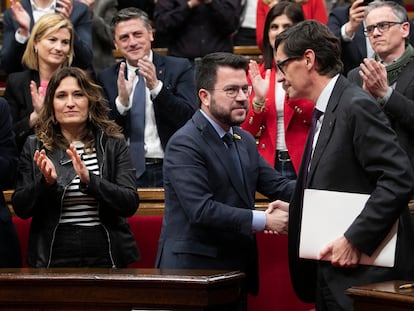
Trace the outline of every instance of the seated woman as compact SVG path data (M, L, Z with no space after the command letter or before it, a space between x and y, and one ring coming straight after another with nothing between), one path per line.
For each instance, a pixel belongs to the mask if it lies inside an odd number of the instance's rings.
M259 133L258 150L271 166L276 168L283 175L291 179L296 179L310 126L314 103L305 99L288 99L281 83L277 83L277 71L273 48L277 35L285 29L304 20L304 15L300 5L292 2L282 1L271 8L266 18L263 38L264 62L259 65L254 61L250 61L249 72L249 77L253 86L254 94L252 94L250 106L246 119L241 126L255 136Z
M139 259L138 248L126 218L133 215L138 208L139 200L135 184L135 171L131 161L128 147L118 125L107 117L108 109L102 94L102 90L81 69L66 67L57 71L49 82L44 101L44 105L35 128L35 134L28 138L23 148L19 162L16 184L12 202L16 214L22 218L32 218L29 236L27 262L30 267L123 267Z
M33 28L23 56L22 61L29 69L25 71L9 74L6 82L5 97L10 106L13 122L13 129L16 134L16 140L19 152L20 151L27 137L32 134L34 126L38 119L43 106L44 93L51 77L59 68L70 65L74 56L73 45L74 30L70 21L62 15L53 13L42 16L35 24Z
M11 124L9 108L7 102L0 96L0 190L4 190L12 188L16 171L16 167L18 158L17 150ZM20 245L17 233L12 221L12 217L6 202L2 191L0 191L0 268L21 267L21 260Z

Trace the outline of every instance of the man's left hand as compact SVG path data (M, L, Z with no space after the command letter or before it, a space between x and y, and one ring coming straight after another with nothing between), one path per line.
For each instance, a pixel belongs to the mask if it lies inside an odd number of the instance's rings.
M330 260L332 265L337 267L348 268L353 268L358 266L361 256L360 251L356 248L343 236L331 242L325 247L320 251L320 260Z
M152 90L158 86L159 81L157 78L155 65L151 62L147 56L144 56L142 59L138 60L138 65L139 73L144 77L146 81L146 86L150 89L148 90Z

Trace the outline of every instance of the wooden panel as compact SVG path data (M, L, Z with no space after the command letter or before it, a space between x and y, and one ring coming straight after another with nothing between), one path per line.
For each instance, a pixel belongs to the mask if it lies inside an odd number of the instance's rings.
M25 268L21 269L0 269L0 304L2 310L48 310L87 310L91 311L106 310L129 311L133 308L166 308L200 310L207 310L211 307L215 310L226 310L229 304L236 302L239 296L241 284L244 278L244 274L237 271L199 270L170 270L148 269L95 269L84 268L69 269L65 268L57 269L42 269Z
M391 281L352 287L345 292L354 299L354 311L365 311L369 310L382 311L406 311L414 309L414 288L404 289L399 289L399 285L412 282L403 281L397 280L399 281Z

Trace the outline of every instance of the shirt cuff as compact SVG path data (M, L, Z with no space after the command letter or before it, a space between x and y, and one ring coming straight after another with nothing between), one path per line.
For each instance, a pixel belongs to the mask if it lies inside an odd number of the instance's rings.
M16 29L15 36L15 40L19 43L21 44L25 44L27 41L29 37L28 35L27 37L19 34L17 30Z
M346 33L345 28L346 24L344 24L341 28L341 34L342 40L348 42L352 41L355 35L355 32L350 38Z
M161 90L163 86L162 80L161 82L159 79L159 82L157 86L158 87L156 87L152 90L150 90L151 99L153 99L157 97Z
M264 211L253 210L252 213L253 213L252 222L252 230L257 232L262 231L265 229L266 221L266 215Z
M380 107L384 107L386 103L387 103L390 98L392 94L393 90L389 85L387 91L387 92L384 97L381 98L381 97L376 98L377 101L380 106Z
M116 107L118 111L122 116L126 115L129 110L130 110L132 106L132 102L130 101L129 100L128 106L125 106L120 102L119 97L118 95L115 100Z

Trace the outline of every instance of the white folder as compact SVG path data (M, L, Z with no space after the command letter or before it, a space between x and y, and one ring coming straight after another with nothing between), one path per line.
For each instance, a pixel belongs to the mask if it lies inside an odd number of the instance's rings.
M303 258L319 260L319 256L320 250L330 242L342 236L356 218L361 212L370 195L364 194L352 193L322 190L309 189L305 189L303 204L302 224L300 238L299 258ZM398 220L394 225L389 233L371 257L363 253L359 264L389 267L394 267L398 222Z

